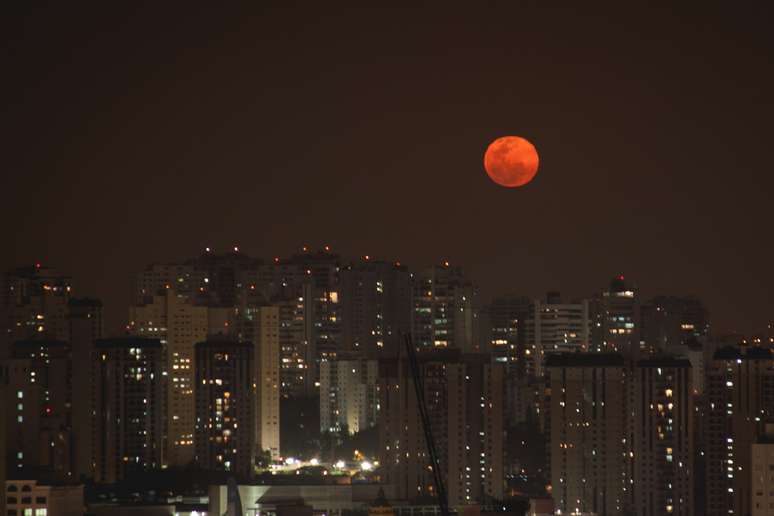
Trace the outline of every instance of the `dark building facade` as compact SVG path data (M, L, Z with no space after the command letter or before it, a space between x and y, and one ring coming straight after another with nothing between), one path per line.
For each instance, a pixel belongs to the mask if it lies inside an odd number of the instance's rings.
M626 427L624 415L626 410L624 385L627 379L624 358L619 354L600 353L596 354L563 353L547 356L546 368L549 378L550 407L547 414L549 436L551 492L557 509L565 513L591 513L610 516L623 513L626 506L627 483L624 473L624 443Z
M635 419L633 457L629 463L634 467L630 488L634 490L635 500L634 507L638 516L653 516L667 514L694 516L694 446L693 417L694 409L691 379L691 364L687 359L664 356L659 356L638 361L634 374L635 406L630 407Z
M478 323L478 288L465 276L461 267L451 266L447 261L414 274L413 279L412 335L414 343L420 348L455 348L467 353L480 353L486 350L488 343L483 346L479 340L481 336Z
M68 306L72 290L70 277L62 274L52 268L37 263L31 266L18 268L8 272L0 278L0 358L8 357L10 353L10 345L14 342L35 339L69 341Z
M12 343L11 357L3 362L7 378L6 404L9 417L2 421L6 428L8 454L11 459L10 469L16 476L25 474L53 481L68 481L74 478L74 442L72 408L73 394L71 380L73 376L70 346L67 342L52 340L29 340Z
M402 336L409 333L411 328L411 278L407 268L395 263L373 260L369 257L364 257L362 261L343 267L341 271L342 341L341 351L350 355L357 354L364 358L375 358L381 356L395 356L402 343Z
M503 385L504 367L500 364L492 364L487 355L462 354L458 348L422 351L418 357L430 421L446 486L449 504L455 507L503 498ZM385 482L396 485L398 498L409 501L435 496L432 473L428 468L429 460L408 360L404 358L382 359L379 365L379 418L380 446Z
M505 416L506 426L525 422L534 408L536 393L542 390L542 379L530 375L531 354L526 354L527 349L525 324L532 310L532 300L524 296L509 295L497 297L481 309L479 320L480 341L495 362L504 364L506 373L505 382Z
M608 288L604 289L591 300L590 307L592 322L592 334L590 351L600 352L604 351L621 353L628 360L638 360L642 354L640 343L641 318L640 301L636 288L627 281L623 275L619 275L611 280Z
M690 342L706 338L709 333L709 324L707 312L702 302L693 297L660 296L650 300L641 307L642 328L641 337L647 347L653 351L668 352L673 352L681 346L686 345Z
M254 361L254 347L252 343L221 339L210 339L196 344L195 361L195 379L194 386L196 405L196 423L194 439L197 465L205 470L234 472L244 477L251 477L254 472L256 452L256 393Z
M752 445L761 437L766 435L766 423L774 420L774 358L770 349L725 347L717 350L707 367L705 419L704 423L706 464L706 512L708 516L735 514L751 514L751 499Z
M99 483L114 483L134 474L162 467L165 413L165 378L163 374L165 353L159 340L128 337L96 340L92 366L95 387L92 394L93 420L93 460L94 480Z

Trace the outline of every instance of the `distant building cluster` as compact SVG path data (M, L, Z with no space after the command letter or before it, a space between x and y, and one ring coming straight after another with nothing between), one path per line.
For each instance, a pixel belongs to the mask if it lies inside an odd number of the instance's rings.
M27 485L42 501L60 487L85 482L116 484L133 475L164 469L193 467L255 480L262 462L283 462L281 409L311 398L319 409L319 427L306 429L314 435L358 436L371 431L379 436L373 477L390 493L390 504L432 504L437 494L404 338L410 338L417 355L427 411L450 506L495 507L514 497L532 498L530 514L661 515L761 515L774 513L774 363L772 334L747 339L712 336L705 306L692 296L642 299L637 288L620 275L588 298L569 300L552 291L540 300L512 294L485 301L462 269L445 262L420 271L369 256L347 261L326 247L316 252L306 248L289 258L255 259L238 251L212 252L178 263L152 264L135 274L125 333L105 336L101 301L74 296L69 277L40 264L7 272L0 280L0 481L6 516L46 516L47 505L22 504L15 490Z

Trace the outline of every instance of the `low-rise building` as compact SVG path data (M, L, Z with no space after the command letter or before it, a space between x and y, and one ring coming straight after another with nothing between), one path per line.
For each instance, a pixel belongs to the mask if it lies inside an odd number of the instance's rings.
M395 486L383 484L351 484L347 485L238 485L237 489L241 500L243 514L257 514L259 509L285 508L286 514L303 514L304 506L309 506L315 514L325 514L329 516L341 516L344 511L365 510L379 497L381 490L387 500L395 499ZM220 515L226 513L228 506L228 484L209 486L209 514Z
M83 485L46 485L34 480L9 480L5 481L6 516L80 516L84 514Z

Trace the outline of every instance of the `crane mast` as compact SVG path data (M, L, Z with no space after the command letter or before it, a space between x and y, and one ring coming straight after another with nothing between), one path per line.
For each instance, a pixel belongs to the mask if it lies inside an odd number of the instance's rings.
M419 365L416 352L410 335L404 335L406 349L416 395L418 408L420 415L426 444L428 453L436 491L439 502L441 516L449 516L448 500L447 499L445 486L439 461L425 400L423 377Z

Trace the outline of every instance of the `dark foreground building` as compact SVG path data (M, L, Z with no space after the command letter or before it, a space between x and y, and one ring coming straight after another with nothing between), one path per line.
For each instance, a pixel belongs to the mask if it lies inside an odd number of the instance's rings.
M705 438L707 471L706 478L707 515L752 514L752 461L751 452L753 444L766 434L766 421L771 422L774 417L774 358L770 349L756 348L742 349L735 347L725 347L716 351L711 362L707 365Z
M195 367L196 428L194 437L196 453L196 461L201 468L211 471L229 471L247 477L253 476L256 456L255 401L254 348L252 342L212 339L196 344Z
M638 516L674 515L693 516L693 404L690 361L665 355L628 363L622 354L563 353L549 356L546 361L549 382L546 420L550 436L551 490L557 509L565 513L592 513L600 515L634 514Z
M163 449L165 402L164 377L164 354L160 340L128 337L99 340L96 342L93 360L94 390L92 399L94 438L93 442L94 480L99 483L114 483L130 475L162 467L163 462Z
M499 500L503 498L503 394L504 368L502 364L492 364L489 355L463 354L459 349L420 351L418 358L424 383L425 396L450 506L487 503L493 498ZM385 483L397 485L397 499L414 500L435 496L433 480L411 373L407 358L381 359L379 372L380 428L380 447Z

